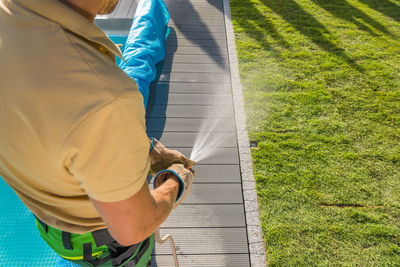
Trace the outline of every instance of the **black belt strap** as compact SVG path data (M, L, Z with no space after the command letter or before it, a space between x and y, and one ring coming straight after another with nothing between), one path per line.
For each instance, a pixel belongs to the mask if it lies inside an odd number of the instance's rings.
M149 238L144 241L143 240L142 246L136 256L123 267L135 267L138 262L139 262L141 258L147 250L149 248L150 244L150 238Z
M37 217L34 215L36 219L45 231L47 234L48 230L48 227L46 223L45 223Z
M102 230L97 230L92 232L92 235L96 245L98 247L105 245L111 244L111 243L115 242L115 239L112 237L107 229L100 229Z
M83 245L83 260L87 262L92 262L92 244L90 243L86 243L84 244Z
M65 249L72 250L73 248L71 244L71 233L62 231L62 239L63 245Z
M137 244L127 247L126 251L125 251L116 257L114 258L112 262L114 266L118 266L120 265L126 260L134 254L137 249L138 249L141 244L141 243Z
M93 259L92 256L92 243L86 243L84 244L83 245L83 258L84 262L88 262L89 263L94 267L99 266L108 261L113 257L110 255L102 259Z

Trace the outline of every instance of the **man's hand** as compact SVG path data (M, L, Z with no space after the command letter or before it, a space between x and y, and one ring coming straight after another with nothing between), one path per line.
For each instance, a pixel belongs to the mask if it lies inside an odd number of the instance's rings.
M162 171L156 175L154 182L154 188L158 188L163 184L169 179L173 179L180 184L179 190L176 201L174 207L175 209L179 205L185 200L191 189L193 181L194 171L190 169L185 168L183 164L173 164L167 169Z
M196 165L196 162L191 160L178 151L176 150L171 150L164 147L157 139L153 139L153 146L150 152L149 156L151 165L150 174L153 175L161 171L166 169L173 164L183 164L185 168Z

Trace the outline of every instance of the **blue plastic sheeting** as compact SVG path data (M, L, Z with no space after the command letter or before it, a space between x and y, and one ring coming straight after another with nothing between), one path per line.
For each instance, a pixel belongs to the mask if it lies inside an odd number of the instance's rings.
M123 56L126 62L120 61L119 67L132 78L136 81L139 89L143 96L146 109L149 95L149 88L150 84L156 77L156 64L163 60L165 56L165 39L168 33L167 29L167 25L169 21L169 14L166 6L162 0L142 1L138 4L136 11L128 37L124 47Z

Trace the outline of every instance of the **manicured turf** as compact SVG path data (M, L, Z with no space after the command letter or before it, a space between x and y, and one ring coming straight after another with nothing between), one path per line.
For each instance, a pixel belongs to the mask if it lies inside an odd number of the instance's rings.
M263 231L267 248L268 264L274 266L400 266L400 0L230 0L242 81L244 89L248 127L250 139L259 142L259 147L252 151Z

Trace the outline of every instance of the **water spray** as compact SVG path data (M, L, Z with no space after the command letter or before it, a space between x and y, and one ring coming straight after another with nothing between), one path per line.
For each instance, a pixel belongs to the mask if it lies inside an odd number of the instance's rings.
M232 131L228 132L223 128L223 122L229 117L230 111L230 106L218 105L219 106L214 105L211 109L207 119L201 125L196 137L190 157L190 159L197 162L208 158L217 152L217 148L222 146L234 133Z

